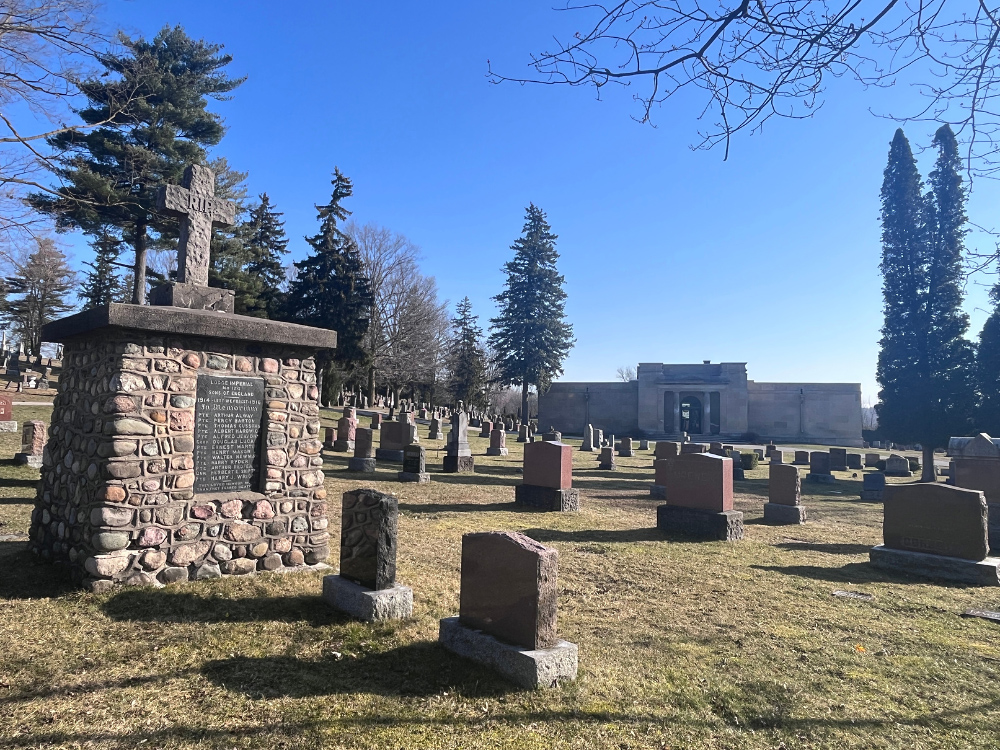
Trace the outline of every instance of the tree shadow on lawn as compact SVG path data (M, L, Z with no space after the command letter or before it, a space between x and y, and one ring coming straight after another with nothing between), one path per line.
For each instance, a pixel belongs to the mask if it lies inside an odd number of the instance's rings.
M476 503L415 503L411 502L399 503L398 507L401 512L415 513L480 512L497 512L528 513L539 512L535 508L515 504L513 498L508 502Z
M0 581L0 600L55 598L76 591L65 568L44 562L28 551L26 541L0 541L0 567L3 571Z
M867 554L873 546L862 544L838 543L804 542L784 542L773 545L773 546L792 551L813 551L831 554L856 555Z
M109 598L102 606L103 612L110 618L117 621L179 623L199 622L204 623L276 621L291 622L307 622L313 627L347 622L349 618L331 607L318 594L314 596L260 597L234 598L213 596L211 591L197 592L186 590L175 592L159 589L138 588L121 590Z
M646 528L613 530L591 529L569 531L565 530L539 528L527 529L520 532L533 539L540 542L582 542L605 543L628 543L648 541L670 541L671 537L654 527Z
M753 569L822 581L837 583L894 583L898 584L917 583L929 583L946 588L975 588L974 585L935 579L934 580L916 575L897 573L877 568L869 562L852 562L838 568L802 565L780 566L751 565Z
M206 662L201 671L204 677L227 690L240 692L252 699L315 697L336 694L372 693L385 696L429 696L454 691L466 697L500 696L521 691L489 670L452 654L436 643L420 642L377 653L307 660L289 656L237 657Z
M28 503L33 502L34 490L37 486L40 480L37 478L28 478L0 477L0 488L17 488L30 490L30 495L23 497L23 502Z

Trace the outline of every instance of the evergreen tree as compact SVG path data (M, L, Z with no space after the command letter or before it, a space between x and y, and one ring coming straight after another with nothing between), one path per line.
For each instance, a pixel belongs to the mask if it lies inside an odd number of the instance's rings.
M247 314L273 317L279 314L284 302L283 288L286 280L285 269L280 259L287 251L288 241L281 218L283 214L275 210L265 192L260 197L260 203L250 213L245 241L249 260L245 271L256 280L253 299L248 298L244 305Z
M940 152L931 179L931 190L924 196L922 182L908 142L901 129L897 130L891 145L882 190L882 259L884 318L877 370L880 393L876 407L880 426L893 440L923 445L923 481L934 480L933 450L946 444L949 436L967 432L974 397L972 347L963 337L968 327L968 318L961 310L960 267L966 223L965 199L954 137L947 125L938 131L934 142Z
M976 367L977 385L981 397L976 422L978 429L991 435L1000 435L1000 282L992 288L990 295L995 306L993 312L986 321L980 334Z
M222 99L245 80L228 78L224 72L232 57L219 54L222 46L191 40L180 26L162 29L152 41L120 37L123 51L104 54L98 58L106 73L78 84L89 105L76 112L85 124L107 123L87 130L60 132L48 140L59 153L57 173L65 185L57 196L35 193L29 201L37 210L54 215L59 229L79 229L96 237L107 227L115 227L135 255L133 301L141 304L145 300L146 254L150 239L148 232L175 226L176 220L158 215L155 210L157 188L164 183L179 183L186 165L205 162L205 148L219 143L225 131L220 117L208 111L206 97Z
M451 321L453 334L448 350L448 367L450 375L448 386L454 400L464 402L468 405L482 405L486 379L486 356L482 343L483 332L478 323L478 316L472 314L472 307L470 299L466 296L456 307L456 317Z
M5 315L13 324L14 329L24 343L30 356L40 356L42 340L41 335L42 327L60 315L72 310L74 306L68 299L75 286L75 275L68 265L65 256L50 238L37 239L38 246L14 275L6 279L7 292L9 296Z
M490 348L496 352L499 376L502 382L522 386L522 418L525 422L529 419L528 404L529 387L534 384L541 392L547 388L552 378L562 373L562 363L575 342L571 325L565 322L565 280L555 268L558 257L554 242L558 237L551 232L543 211L531 203L527 209L523 233L511 247L516 256L504 266L507 278L504 290L493 298L500 306L499 315L491 320Z
M372 295L357 246L338 226L338 221L344 222L351 213L340 204L344 199L352 195L352 183L336 168L331 199L326 206L316 206L320 223L319 234L306 238L313 252L302 261L294 263L298 273L290 285L283 315L284 319L303 324L335 330L338 335L337 349L327 355L324 363L324 398L327 402L336 390L337 378L333 370L335 366L346 369L362 365L366 357L361 341L369 325Z
M127 300L128 292L116 270L116 263L121 251L121 240L107 231L90 243L95 252L95 261L86 263L91 269L87 274L79 296L83 301L83 310L107 305L113 302L122 302Z

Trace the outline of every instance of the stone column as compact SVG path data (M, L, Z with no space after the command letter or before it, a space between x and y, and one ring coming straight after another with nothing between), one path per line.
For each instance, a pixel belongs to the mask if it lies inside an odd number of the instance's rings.
M674 392L673 409L673 423L670 432L672 434L679 434L680 430L680 406L681 394L678 390Z
M711 411L710 392L704 392L703 395L702 430L703 434L708 435L711 433Z

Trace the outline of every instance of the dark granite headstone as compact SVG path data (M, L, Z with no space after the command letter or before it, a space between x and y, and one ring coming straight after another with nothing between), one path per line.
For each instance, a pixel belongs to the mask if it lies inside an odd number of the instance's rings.
M818 475L831 473L831 458L830 453L823 451L814 451L810 453L810 474Z
M369 489L360 489L344 493L342 503L342 519L340 565L340 575L370 589L386 589L395 586L398 515L398 501L396 497Z
M847 468L847 450L844 448L832 448L829 449L829 455L830 459L829 464L830 471L845 471Z
M884 492L884 517L883 530L884 546L888 548L980 561L987 557L989 549L987 541L987 505L982 491L957 488L941 484L916 483L897 485L887 485Z
M426 472L426 451L424 447L419 445L409 445L404 449L403 464L403 472L413 474L422 474Z
M460 622L467 627L483 631L503 641L529 649L538 649L552 647L556 641L557 583L558 552L522 534L507 532L468 533L463 536L460 599Z
M194 493L205 493L250 490L258 490L260 469L259 465L265 384L262 378L226 377L199 375L197 381L197 398L195 410L194 447Z

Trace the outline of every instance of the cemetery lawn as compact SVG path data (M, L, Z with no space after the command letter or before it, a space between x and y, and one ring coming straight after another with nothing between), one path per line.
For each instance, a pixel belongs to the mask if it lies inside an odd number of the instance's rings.
M414 619L377 627L350 622L320 600L321 574L268 575L94 594L77 591L25 551L36 471L12 464L19 436L0 434L0 748L778 748L1000 748L1000 625L959 616L965 609L1000 609L1000 590L936 585L871 569L867 549L881 540L881 505L858 502L860 482L841 472L837 485L803 485L810 523L792 528L761 525L767 466L737 484L737 508L745 512L746 539L739 543L697 543L666 537L655 529L655 503L647 497L653 474L651 453L639 452L612 473L596 470L596 454L575 452L575 486L581 490L582 511L575 514L520 512L512 508L513 486L518 482L522 447L510 436L510 457L486 458L484 438L470 438L478 469L476 475L441 475L442 441L427 441L431 485L396 484L394 467L382 467L372 483L345 473L346 455L327 456L331 531L339 529L339 496L346 489L370 485L400 498L398 580L414 589ZM580 678L555 690L531 692L515 688L436 645L438 619L457 614L461 535L467 531L518 530L559 550L559 635L579 645ZM47 407L15 407L15 419L49 419ZM872 600L835 597L837 590L872 594Z

